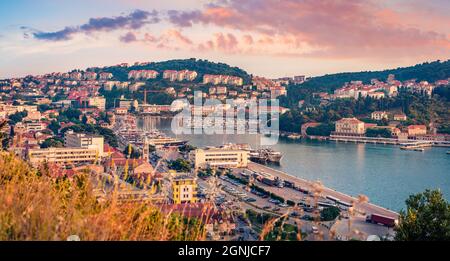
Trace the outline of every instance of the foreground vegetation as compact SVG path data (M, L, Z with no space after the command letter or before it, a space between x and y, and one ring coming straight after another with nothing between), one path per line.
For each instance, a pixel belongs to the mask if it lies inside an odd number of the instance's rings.
M158 206L146 204L121 204L113 197L103 202L99 202L94 194L93 186L86 173L78 173L73 178L61 177L54 177L54 173L47 167L43 166L36 170L32 168L25 162L6 152L0 152L0 240L65 240L72 235L76 235L83 240L204 240L204 226L197 219L188 219L175 214L164 214Z

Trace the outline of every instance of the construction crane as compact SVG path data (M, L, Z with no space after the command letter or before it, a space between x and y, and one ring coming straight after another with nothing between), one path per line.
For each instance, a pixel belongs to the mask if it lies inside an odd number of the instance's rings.
M139 93L144 93L144 105L148 104L147 103L147 93L159 93L162 91L158 90L150 90L144 89L143 91L139 91Z

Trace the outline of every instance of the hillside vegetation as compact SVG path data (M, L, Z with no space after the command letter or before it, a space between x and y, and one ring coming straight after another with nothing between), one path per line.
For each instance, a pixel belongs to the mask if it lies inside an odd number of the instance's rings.
M114 197L101 203L96 198L93 192L93 188L87 173L79 173L72 178L54 178L49 175L50 171L47 167L43 166L38 169L31 168L28 164L9 153L0 152L0 240L65 240L72 235L76 235L83 241L90 240L204 240L204 226L195 219L189 219L173 214L163 214L158 207L148 204L118 204Z
M190 59L182 59L172 60L160 62L153 62L146 65L142 65L125 67L115 66L107 67L100 69L96 69L96 71L101 71L113 73L114 77L118 80L125 81L128 79L128 72L132 70L155 70L161 73L165 70L192 70L197 72L198 76L194 82L201 82L204 74L219 74L237 76L243 78L245 84L249 84L251 81L251 76L245 71L237 67L232 67L224 63L217 63L206 60L192 58Z
M353 72L332 74L328 74L323 76L315 77L304 83L299 85L293 85L289 86L288 91L289 99L292 103L296 103L300 100L311 94L311 91L316 92L331 92L338 88L342 87L346 82L355 81L362 81L369 84L371 79L386 80L389 74L394 74L396 79L402 81L413 79L417 79L417 81L426 81L433 82L437 80L446 79L450 77L450 60L444 61L439 61L428 62L408 67L404 67L380 71L373 71Z

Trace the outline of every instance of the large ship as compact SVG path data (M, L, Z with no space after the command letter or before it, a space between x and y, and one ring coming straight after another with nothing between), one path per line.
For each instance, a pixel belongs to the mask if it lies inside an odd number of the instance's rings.
M147 139L148 144L157 148L167 147L180 146L186 145L189 142L186 140L180 140L178 139L165 136L160 136L158 137L151 137Z
M274 163L278 164L280 163L283 156L280 152L272 150L274 149L265 148L264 149L252 150L249 155L250 155L250 160L255 162L262 163Z

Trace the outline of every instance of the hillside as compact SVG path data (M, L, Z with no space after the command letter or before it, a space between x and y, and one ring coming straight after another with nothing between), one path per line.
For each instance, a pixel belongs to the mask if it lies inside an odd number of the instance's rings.
M199 74L195 82L198 82L202 80L204 74L220 74L236 76L240 77L244 79L244 84L247 84L251 82L251 76L245 71L237 67L232 67L224 63L217 63L199 59L192 58L190 59L182 59L172 60L160 62L153 62L146 65L142 65L125 67L115 66L101 68L96 68L95 71L112 72L116 80L125 81L128 79L128 72L132 70L155 70L161 73L162 71L167 70L184 70L184 69L196 71Z
M384 81L386 80L389 74L394 74L396 79L401 81L413 79L417 79L417 81L426 81L433 82L437 80L449 78L450 76L450 60L444 61L439 61L428 62L408 67L404 67L380 71L372 71L354 72L331 74L318 77L314 77L305 83L298 85L290 85L288 91L289 95L289 99L292 103L296 103L299 99L304 99L311 91L316 92L331 92L338 88L342 87L344 83L352 81L362 81L365 83L369 83L371 79L378 79Z

